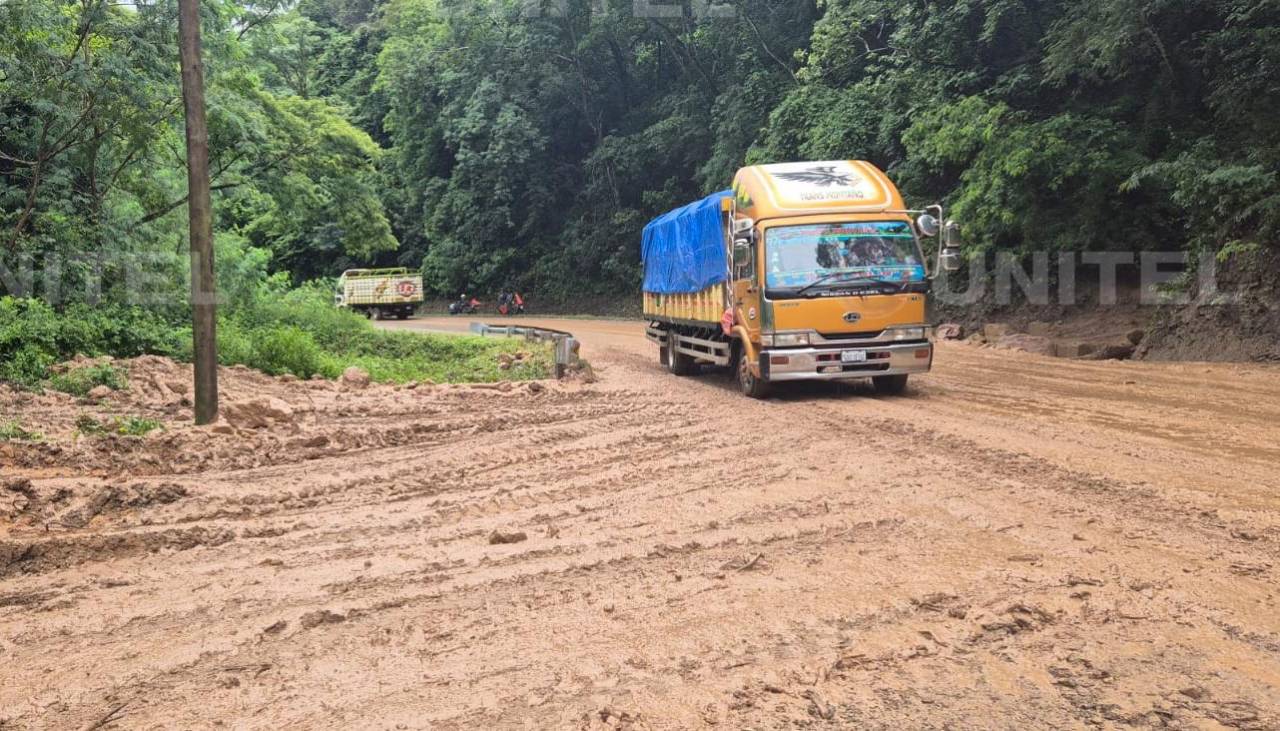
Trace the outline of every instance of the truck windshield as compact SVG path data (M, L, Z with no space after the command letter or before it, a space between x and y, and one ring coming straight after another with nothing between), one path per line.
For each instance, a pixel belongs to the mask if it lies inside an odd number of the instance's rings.
M808 224L769 228L766 236L765 279L767 289L799 290L803 288L846 287L864 280L895 283L921 282L925 280L925 269L919 249L909 224L903 221Z

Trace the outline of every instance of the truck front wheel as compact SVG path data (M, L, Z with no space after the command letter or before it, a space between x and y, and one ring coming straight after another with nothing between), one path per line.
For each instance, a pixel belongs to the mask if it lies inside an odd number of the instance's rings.
M904 374L895 375L877 376L872 378L873 387L876 392L881 395L899 395L904 392L908 381L908 375Z
M752 373L749 360L744 348L737 347L738 354L737 379L740 390L746 396L756 399L763 399L768 397L772 390L769 383Z

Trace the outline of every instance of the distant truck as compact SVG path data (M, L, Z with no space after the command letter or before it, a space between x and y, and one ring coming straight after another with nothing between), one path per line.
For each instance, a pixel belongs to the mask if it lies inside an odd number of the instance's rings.
M385 268L381 269L353 269L345 271L339 278L335 300L335 305L360 312L373 319L380 320L392 317L403 320L411 316L423 301L423 281L421 275L404 268Z
M932 331L926 319L926 298L937 269L959 269L959 226L943 220L942 206L908 211L898 190L882 171L863 161L822 161L751 166L738 170L731 188L656 217L645 227L642 240L643 300L647 337L659 346L661 363L674 375L689 375L701 363L733 368L742 393L762 399L778 381L870 379L878 393L901 394L910 374L929 371L933 356ZM941 235L936 264L929 270L920 240Z

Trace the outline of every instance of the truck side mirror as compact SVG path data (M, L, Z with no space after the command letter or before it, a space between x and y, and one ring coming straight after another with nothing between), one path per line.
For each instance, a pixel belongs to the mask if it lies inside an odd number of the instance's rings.
M960 226L955 221L948 221L942 230L941 250L939 254L939 260L942 269L948 272L958 271L962 265L962 257L960 249L962 243Z
M916 225L920 235L927 238L931 238L937 235L939 231L939 224L937 219L933 216L929 214L921 214L916 221Z
M734 240L733 253L733 263L735 267L742 267L750 264L751 254L751 249L750 242L744 238L739 238Z
M942 269L948 272L957 272L961 267L962 263L962 259L959 249L943 249L939 257Z
M962 243L960 226L954 221L948 221L943 230L943 235L942 248L947 249L957 249L961 247Z

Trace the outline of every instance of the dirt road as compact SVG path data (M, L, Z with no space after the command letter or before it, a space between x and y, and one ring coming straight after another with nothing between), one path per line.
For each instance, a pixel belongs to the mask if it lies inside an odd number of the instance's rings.
M800 387L766 403L744 400L722 376L677 379L662 372L638 322L564 321L549 323L579 334L600 381L514 389L347 387L286 382L237 371L225 375L228 399L275 398L291 408L267 429L198 430L177 426L144 441L0 450L0 455L0 676L0 727L239 728L1024 728L1106 726L1280 729L1280 371L1269 367L1064 361L961 345L942 344L933 374L915 380L907 397L879 398L862 388ZM65 403L6 395L0 405L54 423L75 416ZM439 318L390 326L456 329L465 322ZM176 375L152 363L134 389ZM120 407L164 415L145 394Z

